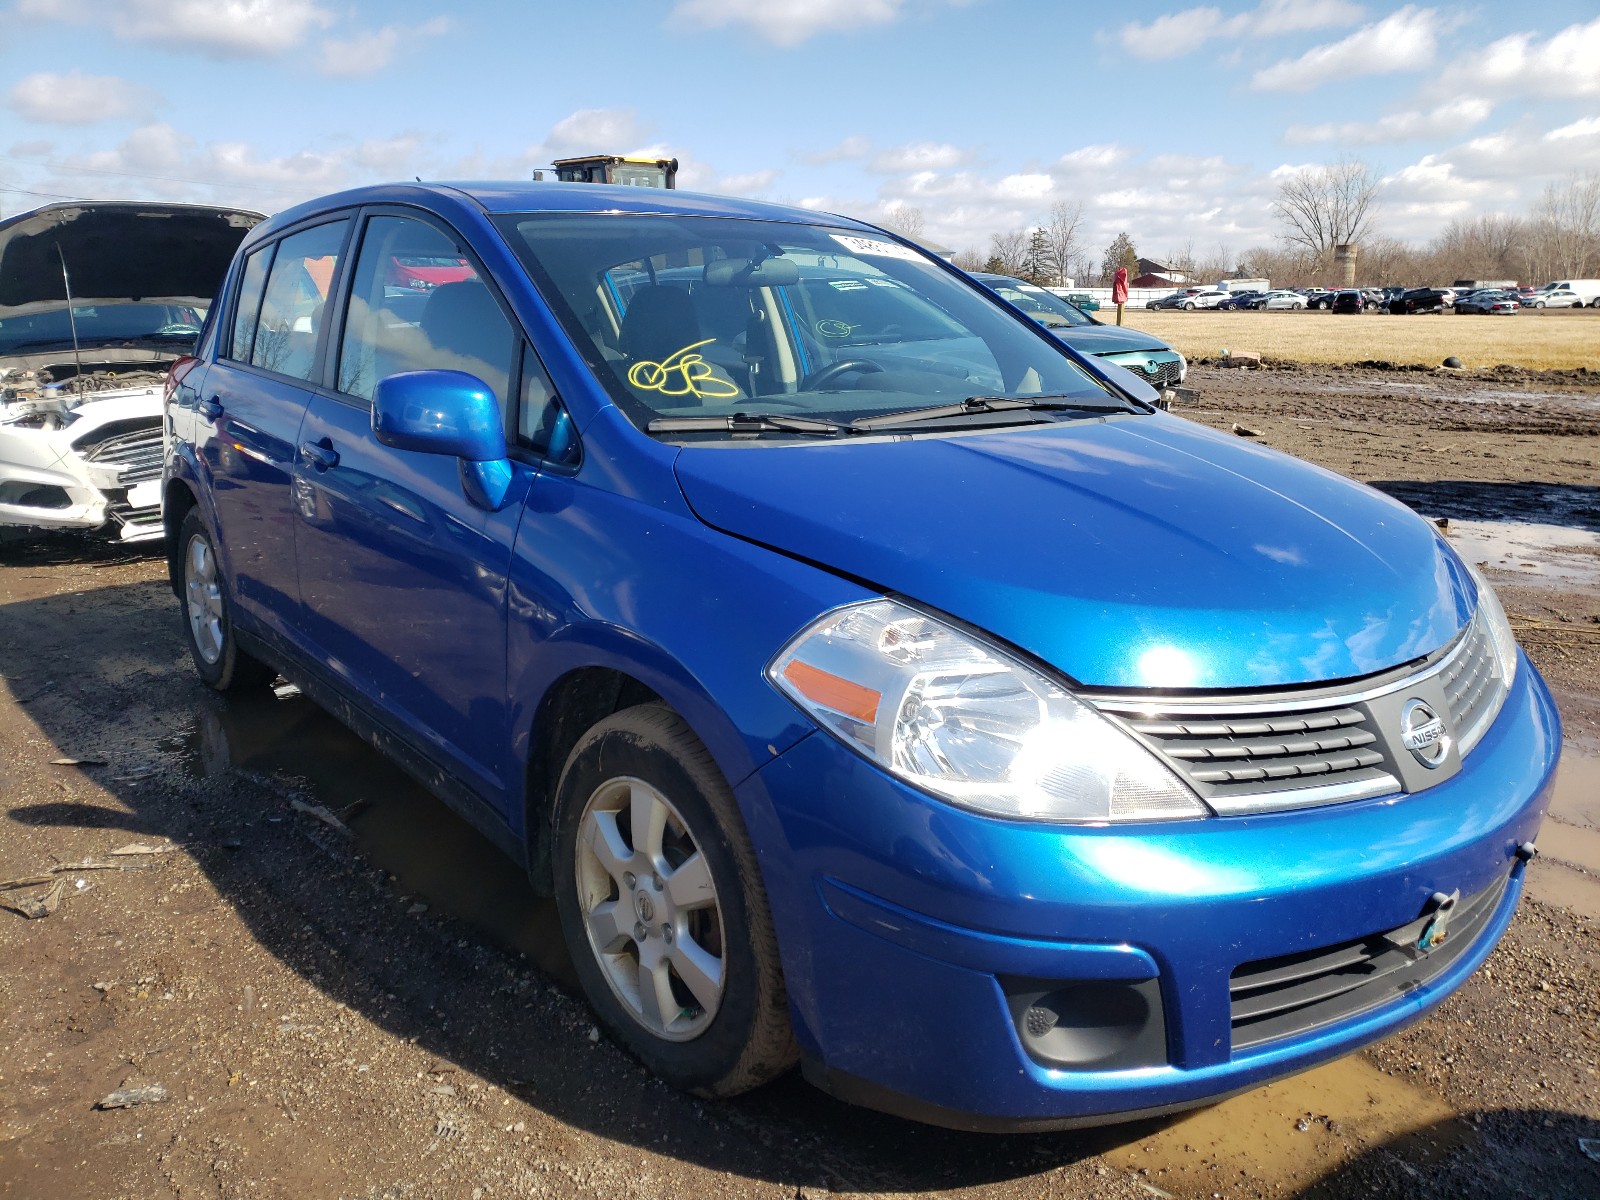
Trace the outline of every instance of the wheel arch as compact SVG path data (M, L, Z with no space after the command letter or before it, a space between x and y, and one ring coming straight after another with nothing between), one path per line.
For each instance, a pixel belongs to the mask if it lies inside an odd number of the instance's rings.
M182 548L179 544L178 534L189 511L199 506L199 500L189 483L181 479L169 479L165 486L162 502L165 553L169 584L175 596L181 593L181 566Z

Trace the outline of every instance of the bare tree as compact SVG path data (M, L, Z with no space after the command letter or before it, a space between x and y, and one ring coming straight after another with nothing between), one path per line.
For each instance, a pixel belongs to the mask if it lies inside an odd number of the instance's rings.
M1380 177L1362 160L1344 158L1331 165L1303 170L1283 180L1272 208L1284 228L1281 235L1287 243L1305 249L1318 270L1328 265L1336 245L1360 242L1370 231L1377 206Z
M1166 256L1165 265L1186 282L1193 282L1195 278L1195 264L1194 243L1191 237L1180 247L1170 250Z
M1446 281L1457 279L1496 279L1519 276L1523 255L1523 244L1528 232L1527 223L1498 213L1471 219L1451 221L1429 244L1426 254L1428 273L1435 280ZM1371 247L1363 247L1362 259L1364 264Z
M1081 257L1082 250L1078 243L1078 237L1084 218L1084 210L1081 201L1070 202L1063 200L1052 205L1044 234L1047 264L1057 284L1065 284L1073 275L1074 262Z
M921 240L925 231L925 219L922 209L902 204L898 204L888 210L879 223L884 227L898 233L911 241L916 242Z
M1029 267L1030 233L1025 228L991 235L991 249L990 262L999 262L1002 273L1020 277Z
M1535 208L1535 222L1548 277L1585 276L1591 263L1600 259L1600 172L1591 171L1587 173L1574 173L1561 183L1548 185Z
M969 272L985 270L986 260L979 250L972 248L966 248L954 253L951 258L952 264L961 270Z

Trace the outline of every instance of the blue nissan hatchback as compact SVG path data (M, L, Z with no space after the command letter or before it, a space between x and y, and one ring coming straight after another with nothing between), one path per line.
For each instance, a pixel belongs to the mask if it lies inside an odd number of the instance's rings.
M1430 1011L1485 959L1513 916L1559 754L1559 719L1488 585L1420 517L1350 480L1158 411L1149 386L1072 349L990 291L897 237L844 218L751 202L633 188L490 183L371 187L283 211L244 239L197 349L169 377L164 512L171 572L196 670L219 691L282 673L473 821L554 896L581 985L611 1034L669 1082L714 1097L750 1088L794 1065L837 1097L965 1129L1057 1128L1197 1105L1353 1050ZM418 259L454 264L422 282L403 266Z

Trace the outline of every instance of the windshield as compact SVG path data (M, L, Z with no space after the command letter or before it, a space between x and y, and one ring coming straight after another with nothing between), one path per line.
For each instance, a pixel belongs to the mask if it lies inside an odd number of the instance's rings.
M684 429L683 419L783 414L781 433L816 433L819 419L840 424L878 415L959 405L977 396L986 420L1056 419L1015 414L1033 407L989 404L996 400L1049 399L1056 410L1064 397L1137 411L1077 366L1063 346L1013 316L939 262L896 242L826 226L725 218L621 214L519 214L501 218L499 224L598 378L622 410L641 428Z
M78 345L99 347L136 342L170 343L178 354L194 344L205 314L204 309L183 305L126 303L72 306L70 319L67 306L0 319L0 355L70 347L74 344L74 325Z
M1051 328L1080 327L1094 326L1098 323L1083 313L1070 302L1042 287L1009 277L983 276L980 281L1041 324Z

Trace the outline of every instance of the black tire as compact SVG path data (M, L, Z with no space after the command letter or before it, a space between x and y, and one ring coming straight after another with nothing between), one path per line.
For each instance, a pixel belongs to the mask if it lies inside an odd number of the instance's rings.
M198 510L192 508L185 516L179 531L181 584L179 594L185 641L199 677L206 686L220 693L269 683L277 672L239 649L232 625L231 599L216 556L214 544ZM198 560L202 557L209 565L209 580Z
M791 1068L797 1057L773 924L757 861L731 791L705 747L676 712L653 703L618 712L591 728L570 753L557 788L553 875L562 930L583 989L604 1026L651 1071L672 1085L708 1097L730 1096L758 1086ZM633 804L658 805L667 806L659 853L640 856L629 837L627 871L614 843L605 844L611 866L597 854L595 838L632 831ZM694 948L704 954L720 949L720 988L713 1008L701 1002L675 956ZM698 855L711 885L698 891L701 908L674 908L672 881ZM644 954L672 961L658 967L654 1006L646 1003ZM662 986L681 1011L663 1021ZM667 866L646 880L637 867L646 860ZM597 927L612 929L608 951L598 944ZM637 995L624 995L631 971ZM618 929L623 920L636 920L632 932ZM625 808L611 808L625 789Z

